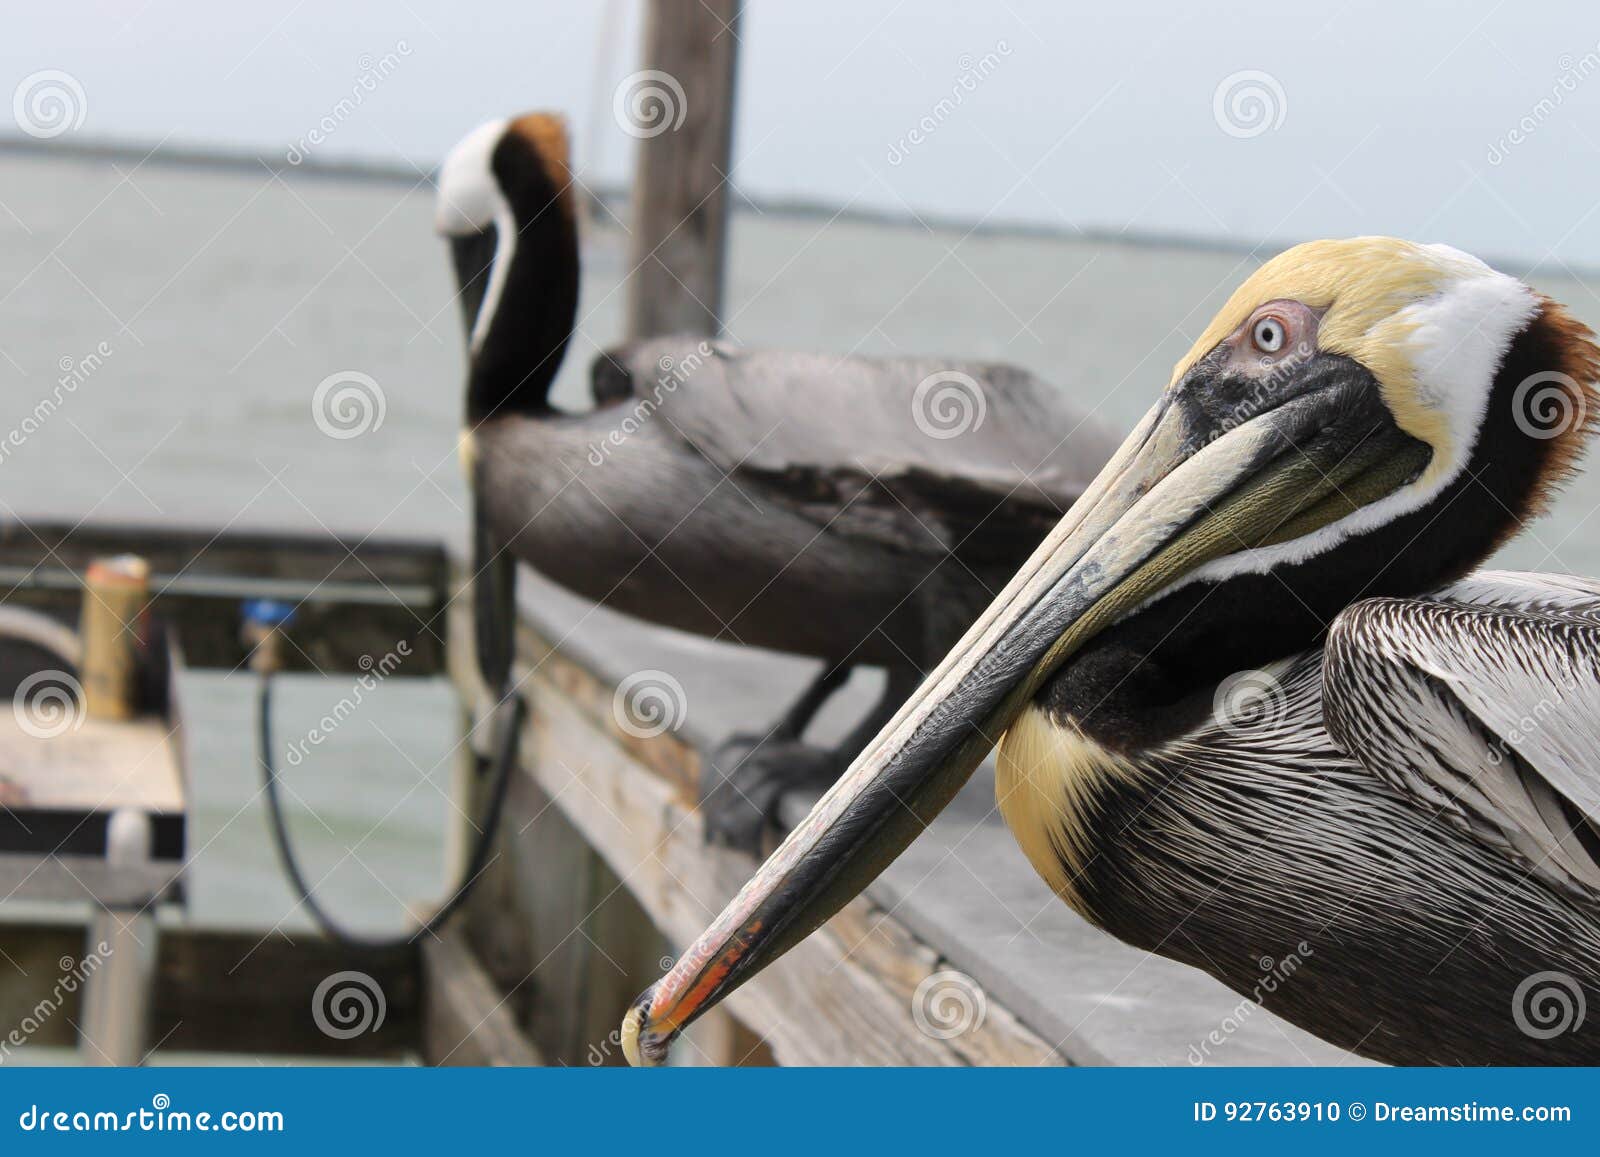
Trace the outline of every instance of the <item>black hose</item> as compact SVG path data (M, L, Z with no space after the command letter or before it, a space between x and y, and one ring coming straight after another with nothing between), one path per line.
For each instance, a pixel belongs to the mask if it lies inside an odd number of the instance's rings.
M258 695L259 753L270 823L280 860L298 898L328 937L343 944L366 949L393 949L413 944L422 936L435 934L462 905L487 866L500 823L518 751L520 733L526 713L526 704L514 691L500 695L493 719L499 730L494 736L493 760L485 810L462 878L443 905L412 933L386 937L374 937L352 932L339 923L316 899L295 857L280 800L272 740L272 674L261 674Z

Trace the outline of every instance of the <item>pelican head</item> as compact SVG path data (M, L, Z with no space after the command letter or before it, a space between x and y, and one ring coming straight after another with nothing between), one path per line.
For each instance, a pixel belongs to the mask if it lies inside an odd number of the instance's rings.
M1540 507L1572 464L1590 429L1600 358L1588 331L1540 293L1456 249L1382 237L1301 244L1268 262L1243 283L1176 367L1163 394L1075 506L898 714L666 976L639 998L623 1026L630 1057L657 1062L684 1026L802 938L864 888L925 827L1020 716L1044 713L1107 768L1195 727L1205 715L1221 679L1312 647L1341 608L1368 595L1421 593L1469 570ZM1055 799L1024 794L1002 809L1032 863L1070 903L1071 834L1048 828L1030 810L1072 811L1071 785L1051 785ZM1094 824L1093 808L1079 809L1074 823Z
M461 140L448 154L437 175L435 230L449 242L472 366L468 416L476 420L519 398L539 405L560 361L576 313L578 277L578 236L572 195L567 130L561 116L538 112L484 123Z

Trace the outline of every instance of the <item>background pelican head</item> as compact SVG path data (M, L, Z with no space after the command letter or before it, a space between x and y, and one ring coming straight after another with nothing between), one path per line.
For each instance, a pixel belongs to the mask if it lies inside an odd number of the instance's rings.
M434 227L450 244L471 363L467 415L473 423L503 408L541 410L571 333L577 305L579 261L576 210L572 193L567 130L561 116L538 112L483 123L450 151L439 170Z
M1588 330L1522 282L1452 248L1381 238L1304 243L1266 263L1240 286L1176 368L1163 394L1086 493L888 726L664 979L641 997L624 1027L631 1056L658 1060L675 1032L842 907L910 842L1014 723L1048 717L1055 753L1046 763L1061 780L1019 793L1001 808L1036 869L1072 903L1061 824L1045 820L1074 810L1072 768L1132 766L1140 751L1189 732L1210 714L1222 679L1314 646L1338 612L1360 597L1423 593L1467 571L1539 509L1574 462L1595 417L1600 358Z

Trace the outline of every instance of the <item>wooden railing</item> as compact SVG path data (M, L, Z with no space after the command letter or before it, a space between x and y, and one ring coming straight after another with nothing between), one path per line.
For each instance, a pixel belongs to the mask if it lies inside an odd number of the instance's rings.
M525 572L521 580L517 675L530 709L494 855L462 917L445 932L397 950L355 951L317 940L171 927L162 934L150 1032L174 1034L164 1047L373 1056L416 1052L429 1062L457 1064L622 1064L616 1029L630 1000L661 973L758 866L748 855L706 845L698 812L702 751L733 730L764 730L814 673L813 663L663 631L589 605ZM867 893L691 1030L676 1059L697 1064L1297 1064L1346 1062L1344 1055L1284 1024L1196 971L1124 946L1087 925L1052 896L1024 861L994 809L992 776L983 771ZM327 614L301 637L343 668L403 632L422 641L406 675L449 670L465 729L488 707L473 659L470 597L437 544L370 544L351 556L338 543L170 532L141 536L157 570L220 583L239 573L299 584L355 567L378 592L317 586ZM318 1031L306 1013L315 987L334 971L367 971L388 995L389 1019L382 1034L343 1042ZM0 542L0 563L31 576L14 597L50 608L68 595L34 579L91 551L125 547L89 527L70 534L37 529ZM196 590L157 599L201 656L230 667L241 658L230 601ZM659 735L620 726L616 689L644 672L663 673L682 690ZM0 952L18 960L63 957L82 931L27 917L0 925ZM860 674L817 719L818 740L844 734L876 688ZM967 1014L961 1032L944 1032L930 987L952 971L982 1016ZM457 761L455 796L463 815L478 815L483 786L471 749L488 747L480 725ZM35 982L0 987L13 1020L40 998ZM476 833L463 821L454 835L458 868ZM75 1013L41 1033L38 1044L68 1037ZM781 817L792 825L810 802L793 799Z
M531 708L497 857L469 909L468 940L539 1051L553 1063L621 1064L614 1031L627 1005L708 922L757 866L747 855L705 845L697 812L701 749L730 730L764 730L815 668L799 660L677 635L592 607L524 573L518 675ZM735 993L677 1052L685 1063L882 1064L1257 1064L1338 1063L1343 1055L1237 997L1195 970L1129 948L1087 925L1052 896L1027 865L994 810L992 777L984 772L879 881L816 934ZM620 726L614 703L617 686L641 672L666 672L682 689L682 717L660 735L641 738ZM955 970L984 1012L954 1036L920 1027L914 1009L934 974ZM818 723L826 736L844 731L873 688L853 684ZM469 697L477 691L468 653L461 648L451 668ZM451 639L467 639L463 598ZM798 800L785 814L792 822L809 802Z

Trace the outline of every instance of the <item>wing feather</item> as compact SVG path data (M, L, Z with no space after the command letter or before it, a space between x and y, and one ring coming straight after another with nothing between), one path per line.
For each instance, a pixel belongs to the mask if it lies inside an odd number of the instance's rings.
M1446 819L1523 858L1530 870L1592 896L1600 891L1600 588L1584 579L1484 571L1422 599L1368 599L1345 610L1334 623L1324 658L1324 707L1329 733L1347 752L1399 789L1424 801Z
M1024 558L1090 482L1118 444L1113 432L1075 404L1067 393L1012 365L923 358L876 358L775 350L752 350L682 336L643 340L610 349L594 363L596 401L649 403L679 439L742 485L749 481L833 533L862 536L900 549L949 551L981 560Z

